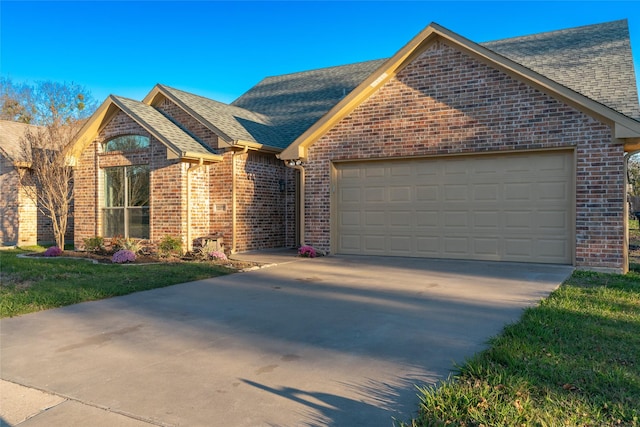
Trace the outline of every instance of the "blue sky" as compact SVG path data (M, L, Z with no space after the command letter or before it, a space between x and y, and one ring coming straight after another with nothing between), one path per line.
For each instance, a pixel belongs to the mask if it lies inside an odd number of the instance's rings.
M289 1L285 2L147 1L136 2L124 1L51 1L37 2L0 0L0 74L17 82L43 80L68 81L86 86L100 103L111 93L141 100L158 82L225 102L230 102L266 76L282 74L387 57L392 55L432 21L476 42L479 42L628 18L636 71L640 74L640 1L496 1L420 1L398 2Z

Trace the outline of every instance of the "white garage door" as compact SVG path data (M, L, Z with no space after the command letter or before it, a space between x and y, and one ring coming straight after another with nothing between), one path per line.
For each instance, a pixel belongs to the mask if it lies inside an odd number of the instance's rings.
M336 226L335 234L337 253L530 262L572 264L572 243L573 157L571 152L555 151L520 154L465 156L449 158L337 163Z

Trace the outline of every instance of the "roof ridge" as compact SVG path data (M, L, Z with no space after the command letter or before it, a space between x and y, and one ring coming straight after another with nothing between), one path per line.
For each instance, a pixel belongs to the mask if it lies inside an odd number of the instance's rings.
M546 31L529 34L498 39L485 41L483 42L478 42L479 45L492 44L490 43L506 42L516 40L524 40L528 38L538 38L543 36L547 36L555 34L566 33L573 31L584 30L589 28L593 28L600 27L613 24L625 23L625 25L628 25L628 19L624 17L624 19L609 21L566 28Z

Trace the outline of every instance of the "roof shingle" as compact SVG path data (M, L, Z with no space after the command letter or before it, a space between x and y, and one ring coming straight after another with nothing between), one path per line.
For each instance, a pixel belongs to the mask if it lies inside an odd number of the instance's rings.
M627 20L610 22L488 42L481 45L569 88L632 118L640 119L640 111Z

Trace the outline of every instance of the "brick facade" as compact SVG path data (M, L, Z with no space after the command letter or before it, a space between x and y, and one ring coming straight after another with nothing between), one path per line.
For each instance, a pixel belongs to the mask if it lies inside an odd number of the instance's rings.
M222 236L227 250L231 250L233 237L232 162L235 162L236 180L236 250L241 251L294 245L293 225L286 222L295 208L285 203L285 199L292 200L296 190L293 186L293 172L272 154L253 152L235 154L231 151L224 152L222 162L201 165L167 159L167 148L124 113L119 112L104 127L91 145L84 150L75 169L76 184L75 188L76 220L75 246L83 249L85 238L103 235L102 217L104 176L102 170L107 167L148 164L150 169L150 245L153 249L164 236L180 237L186 250L189 236L193 242L211 236ZM199 140L218 150L218 137L166 99L162 106L162 112ZM118 136L132 134L150 136L150 148L129 152L102 153L102 143ZM281 192L281 180L284 188Z
M566 148L574 149L577 167L575 198L576 235L575 250L575 265L622 270L624 262L624 161L622 145L612 145L612 129L607 125L505 74L442 42L435 42L413 61L309 148L306 168L305 232L306 242L326 251L330 250L330 190L332 161L384 158L422 157L459 154Z
M20 173L25 173L26 169L19 170L14 165L12 160L0 154L0 188L2 188L2 196L0 200L0 245L5 246L9 245L28 246L39 244L55 244L51 219L44 215L32 198L33 191L28 191L23 186L20 180ZM65 237L67 241L73 241L74 225L73 200L70 209Z

